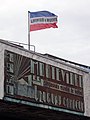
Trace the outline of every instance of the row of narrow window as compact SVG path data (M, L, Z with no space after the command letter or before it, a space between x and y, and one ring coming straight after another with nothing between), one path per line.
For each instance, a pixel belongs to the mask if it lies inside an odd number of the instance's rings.
M83 80L81 75L68 71L62 69L57 67L53 66L43 63L37 61L31 60L31 73L36 75L39 76L46 77L48 79L56 80L65 82L65 83L73 85L80 87L83 87Z
M75 109L83 111L84 109L83 102L79 100L71 99L64 97L63 98L63 102L64 106L68 108Z
M19 90L18 88L19 92L18 90L19 95L26 96L27 98L27 96L31 98L34 98L38 100L40 102L50 103L55 105L58 106L56 105L61 106L62 106L62 107L74 110L84 111L84 106L83 101L75 99L71 99L67 97L65 97L58 95L58 96L53 94L47 93L43 91L44 92L40 91L37 91L37 98L35 98L35 91L31 88L29 86L30 89L29 90L30 94L28 94L27 89L29 89L25 86L21 84L20 86L19 84ZM14 90L15 90L13 86L9 85L7 85L6 88L6 92L11 95L14 95Z

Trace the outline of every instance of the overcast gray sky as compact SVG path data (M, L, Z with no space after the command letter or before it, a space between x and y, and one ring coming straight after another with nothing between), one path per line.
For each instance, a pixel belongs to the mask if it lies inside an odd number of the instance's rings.
M90 66L90 0L0 0L0 39L3 39L17 42L26 43L28 44L28 11L32 11L31 12L46 10L52 12L58 16L58 28L52 28L36 31L34 31L30 33L31 37L31 44L36 46L36 52L43 53L48 53L56 56L62 58Z

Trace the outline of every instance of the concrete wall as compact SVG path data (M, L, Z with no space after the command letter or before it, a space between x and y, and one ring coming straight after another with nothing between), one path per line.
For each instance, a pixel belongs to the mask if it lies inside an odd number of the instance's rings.
M0 99L2 99L4 95L4 49L3 51L4 47L3 49L3 44L0 43Z
M84 92L84 102L85 110L85 114L83 115L88 116L90 116L90 73L88 74L84 74L83 84Z

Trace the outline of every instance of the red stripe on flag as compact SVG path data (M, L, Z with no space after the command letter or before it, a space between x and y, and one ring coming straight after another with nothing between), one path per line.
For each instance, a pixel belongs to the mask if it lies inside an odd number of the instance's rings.
M53 27L51 28L57 28L59 27L55 24L57 23L51 23L49 24L36 24L30 25L30 31L34 31L44 29Z

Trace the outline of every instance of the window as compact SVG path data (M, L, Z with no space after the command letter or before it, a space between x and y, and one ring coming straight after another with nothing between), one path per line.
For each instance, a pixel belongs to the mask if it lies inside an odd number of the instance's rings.
M13 86L7 85L6 88L6 92L9 94L13 95L14 94L14 90Z
M31 73L35 74L34 73L34 62L35 61L31 60Z
M76 102L76 109L79 109L79 103L78 105L79 101L77 99Z
M39 63L40 67L40 76L44 76L44 63L39 62L41 63Z
M46 76L48 79L48 65L46 63Z
M54 104L55 102L54 98L54 94L52 92L51 95L51 103Z
M73 98L72 103L72 108L75 109L75 100Z
M7 52L8 60L11 62L15 61L14 60L14 54Z
M83 81L82 76L79 76L79 87L83 87Z
M31 60L31 73L36 74L34 75L39 75L39 64L38 66L39 63L37 61Z
M56 68L56 80L59 80L59 68Z
M67 108L73 109L73 100L69 98L66 98L66 104Z
M55 79L55 67L52 66L51 69L52 67L52 79Z
M58 96L56 94L55 99L55 105L57 105L58 101Z
M74 73L71 73L70 71L70 84L73 85L74 85L75 80Z
M78 101L78 108L80 111L80 101Z
M63 104L65 108L67 106L67 102L65 97L63 97Z
M70 108L73 109L73 101L74 100L70 99Z
M79 107L79 101L77 100L75 100L75 109L77 109L78 111Z
M47 102L50 103L51 101L50 97L50 93L47 92Z
M13 73L14 71L14 65L11 63L7 63L7 71Z
M72 84L75 85L75 75L76 74L72 73Z
M7 74L7 76L6 81L10 83L13 83L14 81L14 76L11 74Z
M11 52L10 55L10 60L9 58L10 62L12 62L14 61L14 56Z
M50 65L47 65L46 63L46 76L47 78L51 78L51 74Z
M70 83L69 80L69 72L66 72L66 83L69 84Z
M78 86L78 76L79 75L75 74L75 85Z
M59 95L58 97L59 105L61 105L61 96Z
M43 92L43 101L46 102L46 94L47 93Z
M39 63L36 61L34 61L34 73L35 75L39 75Z
M81 108L82 112L84 110L84 106L82 101L81 103Z
M67 98L67 107L70 108L70 100L71 99Z
M66 81L65 80L66 71L61 69L61 72L60 77L62 81Z
M32 86L32 81L33 77L32 79L33 75L28 75L28 82L29 86Z
M41 91L39 91L39 101L42 102L44 101L42 101L43 99L43 95Z

